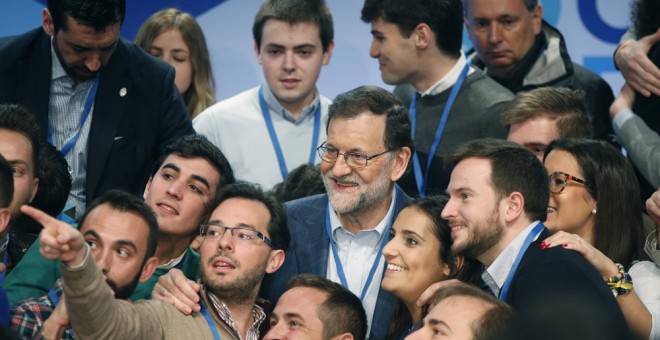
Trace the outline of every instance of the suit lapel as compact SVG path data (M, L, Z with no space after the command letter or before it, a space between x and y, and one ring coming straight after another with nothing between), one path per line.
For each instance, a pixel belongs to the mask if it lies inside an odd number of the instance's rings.
M296 259L298 259L301 273L310 273L324 277L326 276L329 253L329 244L330 240L327 234L325 224L328 205L328 199L327 195L319 196L319 204L310 204L310 211L304 218L304 222L305 228L299 231L305 234L299 239L308 241L305 245L300 245L297 249Z
M50 82L52 71L52 63L50 46L51 38L42 30L38 33L39 37L39 41L36 45L38 49L34 53L30 53L27 58L20 60L18 67L18 82L20 97L18 102L30 108L42 130L42 135L46 140L48 121Z
M123 114L125 106L132 89L132 83L126 75L130 62L130 58L123 41L121 39L110 61L100 74L100 82L94 105L93 114L88 143L87 181L87 188L86 193L87 197L94 197L109 153L116 136L118 126Z

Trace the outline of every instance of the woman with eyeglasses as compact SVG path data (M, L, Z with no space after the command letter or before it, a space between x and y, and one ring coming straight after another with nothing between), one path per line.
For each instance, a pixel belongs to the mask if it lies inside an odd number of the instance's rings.
M476 283L480 279L481 267L475 260L470 260L455 256L451 250L451 232L447 222L439 216L448 199L442 196L430 196L411 201L399 214L392 226L391 233L391 239L383 249L383 253L387 266L381 285L383 289L388 291L395 295L398 299L395 313L389 328L387 339L402 339L419 328L424 315L422 308L416 305L416 301L425 290L432 284L439 281L450 279L457 279L469 283Z
M637 261L642 243L642 220L638 181L627 159L617 149L602 141L579 139L564 139L552 142L545 151L544 163L549 175L550 195L546 228L557 233L542 242L541 247L562 246L579 252L598 270L610 287L632 331L641 338L660 339L660 270L650 261Z

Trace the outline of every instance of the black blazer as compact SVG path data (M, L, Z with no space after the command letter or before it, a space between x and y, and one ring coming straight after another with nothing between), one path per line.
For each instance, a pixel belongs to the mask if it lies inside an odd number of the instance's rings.
M174 84L174 69L165 63L149 55L136 45L121 39L108 63L100 72L100 81L95 101L87 152L86 198L88 203L107 189L119 188L138 194L142 193L153 163L166 144L183 135L194 133L188 112ZM18 36L0 38L0 104L22 104L35 113L45 141L47 132L51 67L51 40L41 27Z
M621 310L612 293L596 269L577 252L558 246L541 250L540 242L551 235L545 228L536 241L532 243L524 254L512 280L509 292L505 301L518 311L523 319L531 323L532 327L544 329L544 339L574 337L582 331L580 327L585 324L598 325L599 331L607 329L607 334L614 338L628 338L629 330ZM561 319L570 315L575 314L566 322L557 322L557 318ZM532 329L533 337L540 336Z

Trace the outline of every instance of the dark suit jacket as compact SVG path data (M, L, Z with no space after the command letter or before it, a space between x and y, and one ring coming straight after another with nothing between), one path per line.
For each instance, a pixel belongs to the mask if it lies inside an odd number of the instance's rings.
M291 240L283 266L274 273L266 276L263 282L260 296L275 303L286 290L289 279L298 274L311 274L326 277L329 252L329 238L326 231L326 213L328 205L328 197L325 193L292 201L286 204L288 221L291 234ZM381 287L379 291L371 328L370 339L384 339L396 304L396 297L390 293L385 291ZM394 219L410 199L397 185L397 198L393 213Z
M575 338L576 333L581 331L582 324L598 325L603 330L607 327L612 338L629 338L628 328L620 308L603 279L593 266L586 261L578 252L566 249L560 246L542 249L539 243L551 235L545 228L540 236L527 249L513 278L510 289L505 301L518 311L523 319L531 323L533 327L540 328L546 333L544 338ZM573 313L577 315L566 322L557 322L557 319L565 318ZM587 310L587 314L576 312L580 309ZM613 336L618 333L621 337ZM534 332L535 337L539 334Z
M167 143L183 135L194 133L189 115L173 81L175 73L173 68L156 58L150 56L134 44L121 39L108 63L100 72L100 81L95 101L87 152L86 198L88 203L107 189L119 188L141 195L154 161ZM51 67L51 40L41 27L18 36L0 38L0 103L22 104L34 112L45 141L47 132Z

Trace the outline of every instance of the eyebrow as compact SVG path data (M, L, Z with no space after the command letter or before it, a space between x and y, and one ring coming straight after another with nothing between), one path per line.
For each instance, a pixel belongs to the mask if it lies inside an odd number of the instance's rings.
M252 229L257 230L253 225L245 223L240 223L232 227L239 227L248 228ZM224 223L220 220L211 220L207 223L209 224L222 225L224 226Z
M421 239L424 240L424 238L419 234L415 232L410 230L405 229L401 231L402 234L407 235L412 235L416 236Z
M210 185L207 179L204 177L200 175L192 174L190 177L195 180L200 182L205 185L208 189L210 189ZM181 173L181 168L178 166L172 163L167 163L162 166L162 169L170 169L177 172L177 173Z
M441 320L433 319L428 319L427 322L429 325L434 326L443 326L447 328L447 329L451 331L452 330L450 326L445 322Z
M113 244L121 246L126 246L131 248L137 251L137 247L133 241L127 240L119 240L113 243ZM95 230L91 229L84 233L84 236L88 236L88 235L93 237L96 239L103 241L99 234L95 231Z

